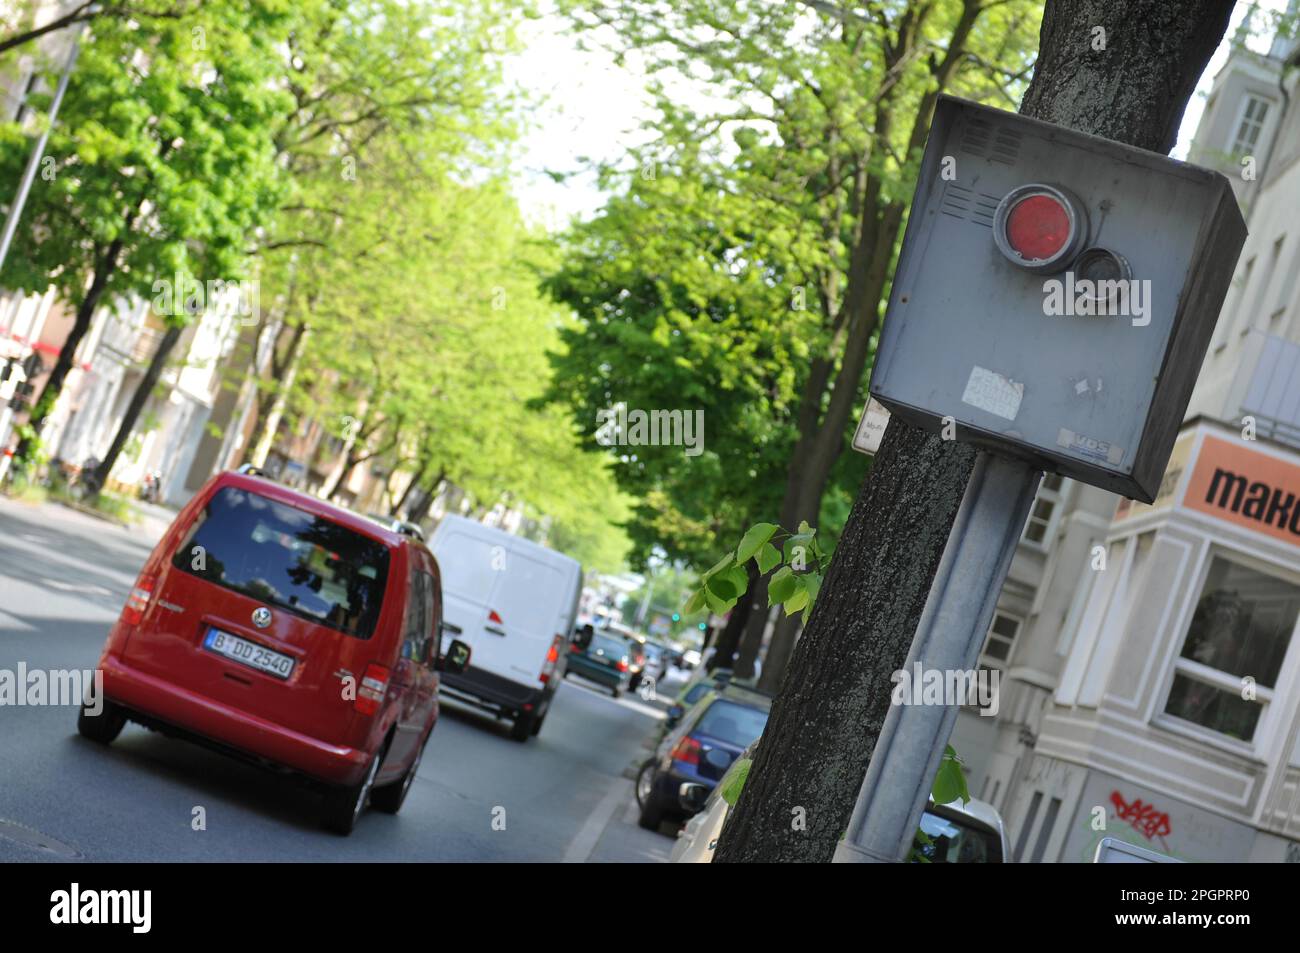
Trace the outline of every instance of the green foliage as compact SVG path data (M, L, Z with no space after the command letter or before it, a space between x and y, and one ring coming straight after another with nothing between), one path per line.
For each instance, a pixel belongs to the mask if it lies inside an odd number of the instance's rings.
M738 801L748 776L753 760L746 758L740 758L733 770L729 775L720 792L720 796L730 807L734 807Z
M738 546L701 575L699 587L688 600L683 611L689 613L707 610L720 615L729 611L750 587L749 573L745 564L752 560L760 577L771 572L767 587L769 606L781 604L788 615L803 611L805 623L810 615L831 557L831 551L824 551L817 537L817 530L803 520L795 532L784 531L777 524L762 522L753 525L743 536Z
M971 800L964 773L961 768L963 763L952 746L946 745L938 772L932 786L931 798L937 804L947 804L959 799L965 804Z

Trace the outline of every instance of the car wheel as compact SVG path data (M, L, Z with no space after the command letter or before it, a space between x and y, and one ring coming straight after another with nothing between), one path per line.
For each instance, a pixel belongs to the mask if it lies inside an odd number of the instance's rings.
M635 783L635 795L638 806L643 808L653 791L654 769L655 762L653 758L646 761L639 770Z
M79 712L77 723L78 731L83 737L104 745L110 745L120 733L126 722L125 712L117 705L106 699L102 699L102 708L98 715L91 715L84 704Z
M539 721L533 712L521 712L514 720L509 736L515 741L524 742L535 733L534 727Z
M629 682L628 689L631 691L635 691L641 682L642 677L640 673L638 673L633 675Z
M364 778L356 785L331 789L325 794L322 822L325 828L335 833L345 836L350 835L368 800L380 765L382 754L375 754Z
M641 828L657 832L664 818L665 811L659 796L652 787L641 807L638 823Z
M535 737L539 734L549 708L545 711L543 711L541 715L534 720L531 730L531 735Z
M622 693L621 689L617 686L613 686L611 689L611 693L613 698L617 699L621 697Z
M389 814L397 814L402 806L417 773L431 733L418 750L412 763L399 781L373 790L370 799L371 806L377 810Z

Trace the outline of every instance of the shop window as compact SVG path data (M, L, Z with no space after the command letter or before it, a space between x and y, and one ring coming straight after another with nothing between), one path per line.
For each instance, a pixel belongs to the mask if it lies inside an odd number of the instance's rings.
M1051 541L1051 533L1060 504L1063 478L1060 474L1046 474L1041 483L1022 536L1024 541L1043 548L1047 547Z
M1004 669L1009 661L1022 621L998 610L994 615L980 658L980 665L987 668Z
M1286 581L1217 556L1213 559L1175 668L1173 682L1164 712L1214 732L1247 742L1252 741L1264 707L1269 703L1300 612L1300 588ZM1242 698L1249 679L1253 682L1254 699Z

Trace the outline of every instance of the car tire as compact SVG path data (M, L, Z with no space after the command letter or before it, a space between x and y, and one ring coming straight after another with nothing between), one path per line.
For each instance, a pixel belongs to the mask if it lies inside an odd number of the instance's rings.
M634 783L634 793L638 806L644 808L646 802L653 793L653 771L656 759L650 758L644 763L639 770Z
M635 691L640 684L642 679L641 673L638 673L633 675L629 682L628 689L630 691Z
M109 745L117 738L126 722L125 712L122 708L109 700L103 698L101 711L97 716L88 713L84 704L79 711L77 723L78 732L85 738L103 745Z
M535 718L531 730L531 736L535 737L539 735L542 725L549 710L549 707L541 713L541 715Z
M664 807L658 794L652 789L641 808L637 824L644 829L657 832L664 818L665 812Z
M613 698L618 699L621 697L622 693L621 689L617 686L611 687L611 693Z
M509 734L512 740L525 743L535 732L535 726L540 721L533 712L521 712L514 720Z
M381 812L396 815L401 808L417 773L431 732L418 750L412 763L399 781L373 790L370 797L370 806Z
M373 783L382 759L382 754L377 754L372 760L363 779L355 785L332 788L326 792L323 805L322 824L326 829L342 836L347 836L351 834L359 817L364 810L373 788Z

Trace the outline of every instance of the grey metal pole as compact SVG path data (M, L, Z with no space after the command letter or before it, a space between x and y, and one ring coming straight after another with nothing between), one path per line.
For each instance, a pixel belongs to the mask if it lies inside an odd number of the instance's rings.
M939 566L906 663L909 673L919 661L927 670L973 671L1042 474L1027 464L980 451ZM958 712L956 705L892 705L883 725L845 837L835 851L834 862L898 862L906 859Z
M55 121L79 52L80 34L85 25L84 21L78 28L48 111L48 120L31 153L24 174L14 198L11 202L3 230L0 234L0 269L3 266L38 167L43 156L50 132Z

